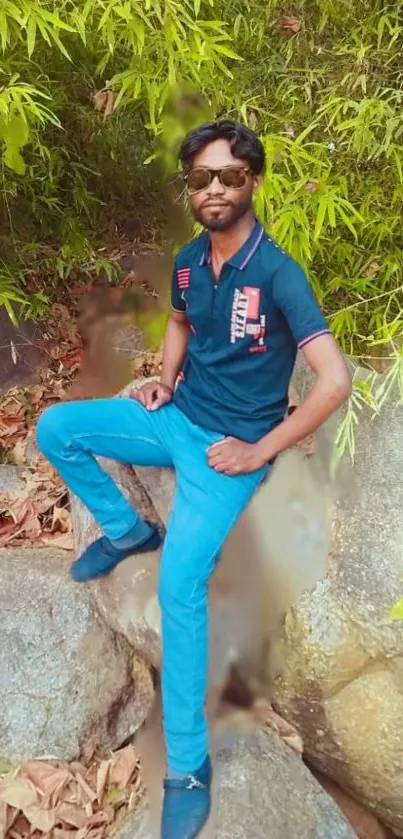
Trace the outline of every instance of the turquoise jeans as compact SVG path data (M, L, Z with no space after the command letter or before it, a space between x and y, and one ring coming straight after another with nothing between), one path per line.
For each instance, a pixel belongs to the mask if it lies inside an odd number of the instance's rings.
M196 426L172 403L154 412L149 412L135 400L128 398L113 398L60 404L47 409L38 422L37 437L39 447L63 478L70 489L82 500L109 538L116 539L124 535L136 522L137 514L111 478L99 465L95 456L102 456L138 466L173 467L176 473L176 491L161 558L158 592L162 616L162 692L168 767L180 772L194 771L202 765L208 750L208 735L205 711L208 664L208 582L227 536L267 471L266 467L249 474L231 477L215 472L208 464L207 449L223 436Z

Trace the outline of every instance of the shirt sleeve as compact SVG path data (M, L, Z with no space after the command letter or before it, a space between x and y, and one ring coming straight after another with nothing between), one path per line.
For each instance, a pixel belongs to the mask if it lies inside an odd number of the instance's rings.
M299 348L305 347L308 343L321 335L330 333L330 330L304 272L298 264L290 258L276 271L273 280L273 295L275 304L282 313Z
M175 261L172 274L171 293L171 302L172 308L176 311L182 312L186 312L186 303L182 296L182 290L179 286L179 267L176 259Z

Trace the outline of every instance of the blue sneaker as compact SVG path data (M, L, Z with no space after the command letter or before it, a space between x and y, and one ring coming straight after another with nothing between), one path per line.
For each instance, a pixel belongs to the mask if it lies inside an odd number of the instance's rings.
M70 571L71 575L75 581L83 582L99 578L108 574L123 560L132 555L157 550L160 546L162 542L162 538L156 525L150 522L146 522L152 530L151 535L144 540L137 543L133 546L126 548L119 548L111 544L110 540L105 536L101 537L91 544L73 564Z
M161 826L161 839L195 839L206 823L210 812L211 804L211 782L212 774L210 758L208 756L198 771L181 779L165 778L164 783L164 795Z

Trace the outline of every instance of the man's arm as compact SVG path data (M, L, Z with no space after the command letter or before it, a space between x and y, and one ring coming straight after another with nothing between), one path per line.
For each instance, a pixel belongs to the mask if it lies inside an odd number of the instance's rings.
M274 302L283 315L295 340L317 377L312 389L299 407L279 425L255 444L249 444L230 438L213 445L209 451L209 463L215 469L229 475L234 475L254 471L316 430L348 397L351 391L351 378L343 357L321 312L304 272L293 260L289 259L273 279L273 292Z
M185 313L174 310L172 309L168 322L164 343L162 369L160 383L173 391L186 354L189 331L189 322Z
M261 451L262 461L266 462L314 432L325 422L334 411L341 406L351 393L351 376L343 357L333 337L329 334L325 334L308 343L302 350L308 364L316 374L316 379L309 393L300 405L281 424L260 440L258 446Z
M255 444L249 444L230 437L213 445L210 449L208 455L210 465L215 469L228 475L235 475L254 471L260 468L281 453L317 430L328 418L348 397L351 391L351 378L348 368L336 343L330 334L325 334L308 343L302 350L309 365L314 371L317 377L307 396L292 414Z
M185 313L172 309L168 322L164 340L163 359L160 381L148 382L132 394L148 410L156 410L171 400L177 379L186 354L189 331L189 322Z

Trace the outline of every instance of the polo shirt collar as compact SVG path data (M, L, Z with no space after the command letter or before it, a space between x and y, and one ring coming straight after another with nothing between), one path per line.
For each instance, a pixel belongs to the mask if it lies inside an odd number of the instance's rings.
M228 264L239 270L243 270L245 268L256 251L263 237L264 231L262 224L257 219L250 235L242 247L228 260ZM209 234L206 232L204 236L203 249L199 263L200 267L211 263L211 247Z

